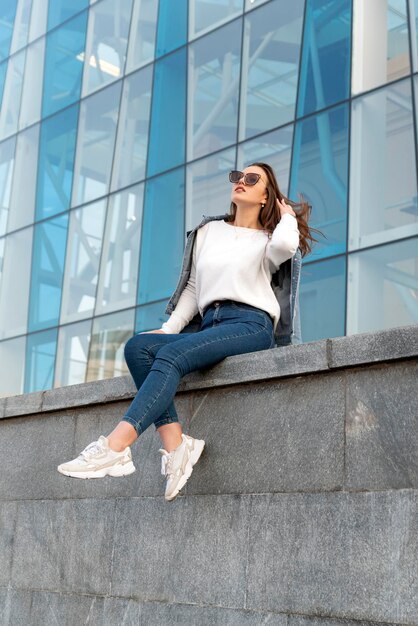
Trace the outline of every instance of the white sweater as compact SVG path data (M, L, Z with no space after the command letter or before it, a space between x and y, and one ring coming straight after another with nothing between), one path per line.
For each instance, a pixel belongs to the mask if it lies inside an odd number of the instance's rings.
M187 325L198 312L202 315L206 306L217 300L230 299L257 307L268 312L273 319L275 331L280 315L280 307L270 284L272 275L282 263L294 255L299 244L299 234L296 218L289 213L285 213L275 228L270 239L265 231L243 227L232 226L223 220L213 220L198 229L194 243L192 265L189 279L182 292L175 309L161 328L165 333L177 334Z

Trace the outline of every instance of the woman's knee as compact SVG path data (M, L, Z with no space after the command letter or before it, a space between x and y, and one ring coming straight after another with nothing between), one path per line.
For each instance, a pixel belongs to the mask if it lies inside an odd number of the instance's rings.
M150 342L149 335L140 333L130 338L126 343L124 347L124 353L125 361L129 364L130 360L141 358L141 354L144 353L145 354L146 349Z

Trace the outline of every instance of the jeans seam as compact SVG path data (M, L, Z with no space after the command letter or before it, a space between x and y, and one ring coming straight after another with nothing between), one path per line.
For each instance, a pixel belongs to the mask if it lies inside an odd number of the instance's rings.
M146 353L145 355L147 360L147 365L148 363L151 368L153 363L153 362L150 356ZM160 345L160 343L156 343L149 346L148 344L146 347L146 351L150 350L151 349ZM168 421L164 422L166 423L174 423L170 416L168 417L170 418L163 418ZM127 414L124 414L129 416L127 417L131 417ZM148 410L148 406L147 409L145 410ZM141 431L142 433L142 428Z

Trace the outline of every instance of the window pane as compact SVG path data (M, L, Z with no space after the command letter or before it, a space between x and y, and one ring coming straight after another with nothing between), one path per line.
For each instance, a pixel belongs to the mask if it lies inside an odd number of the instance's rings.
M29 23L31 10L31 0L18 0L14 23L14 27L12 40L10 50L10 54L11 54L25 46L27 44L28 38Z
M124 0L124 2L116 3L112 0L103 0L90 9L87 35L83 83L83 96L91 93L98 88L113 82L123 74L125 66L126 52L132 8L132 0Z
M48 21L48 30L49 30L67 20L77 13L90 6L88 0L49 0Z
M332 337L344 336L345 312L346 257L342 256L320 262L304 264L302 268L300 290L300 311L302 339L304 343Z
M5 80L8 64L8 60L4 61L0 64L0 105L1 105L3 94Z
M28 47L26 55L26 60L19 124L20 129L24 128L40 119L41 115L42 88L43 80L43 72L45 45L45 39L43 38Z
M143 207L143 199L144 185L142 184L110 197L106 221L106 228L104 237L96 304L96 314L104 313L135 306L138 277L138 267Z
M156 56L160 56L166 54L179 47L185 44L187 40L187 0L176 0L176 3L171 0L159 0L158 30L157 35Z
M16 137L13 137L1 143L0 144L0 236L4 235L7 231L7 227L9 215L11 191L13 175L15 156Z
M149 66L131 76L127 77L124 81L119 118L112 179L112 190L128 186L145 178L145 169L147 153L152 81L152 66Z
M153 0L134 0L133 10L131 24L131 29L129 37L127 64L127 73L153 60L154 56L156 32L157 21L158 3Z
M202 219L203 215L218 215L229 212L231 200L230 196L232 187L228 177L229 171L235 168L235 148L231 148L191 164L187 168L187 186L186 231L192 230Z
M243 10L243 0L189 0L189 39L220 26L241 14Z
M407 14L406 0L389 0L385 2L378 0L354 0L354 6L353 17L354 21L352 93L354 94L369 90L407 75L410 71ZM410 2L410 7L414 3Z
M133 335L134 319L134 309L133 309L94 319L90 352L87 375L87 381L97 380L119 376L129 373L124 357L124 346L128 339Z
M418 69L418 0L410 0L409 3L410 23L411 33L412 55L413 70L415 73Z
M47 27L47 23L48 3L44 0L32 0L32 6L30 24L29 39L29 43L46 33Z
M28 331L38 330L58 324L61 297L62 279L67 235L68 213L35 226L34 243L34 251L32 263L32 268Z
M159 329L169 316L164 312L167 304L167 300L165 300L145 305L137 308L136 312L135 333L138 333L150 330Z
M71 211L63 290L61 312L61 323L73 322L91 316L94 310L98 272L99 268L105 215L106 201L102 200L77 210Z
M23 393L23 385L25 358L25 353L26 337L20 337L18 338L0 342L0 397L15 395L19 395Z
M55 372L54 387L58 387L81 383L85 382L87 367L88 354L91 336L92 319L81 322L60 327L59 332Z
M314 235L318 240L309 258L312 260L344 252L346 248L348 153L348 106L344 105L316 115L296 124L289 198L299 201L299 192L313 206L310 225L321 230L327 238L325 239L320 235Z
M26 333L27 328L27 318L29 294L32 242L32 227L17 232L4 238L0 239L0 339L6 338Z
M142 233L138 296L138 304L142 304L165 298L170 294L172 287L176 284L180 270L185 241L184 218L184 168L180 168L163 176L147 181L145 191L145 206Z
M45 74L43 100L43 118L77 101L80 96L86 33L87 12L84 12L47 35L45 58Z
M31 127L17 135L15 161L9 221L7 227L9 232L28 225L34 221L35 206L36 184L38 161L39 125Z
M293 120L295 109L304 4L304 0L295 0L291 3L273 1L259 10L249 13L244 20L244 33L241 88L240 115L240 138L246 138L286 123Z
M77 104L43 121L41 126L37 189L37 197L36 216L38 220L51 216L69 208L72 183L77 126L78 114L78 104Z
M186 74L186 48L183 48L155 63L150 132L148 163L148 177L181 164L185 159L185 138Z
M411 82L407 79L363 97L353 100L351 146L350 191L349 250L368 246L418 233L418 213L416 167L412 110Z
M191 87L188 97L188 134L187 157L189 161L235 143L237 138L237 118L242 19L238 19L224 27L200 39L189 46L189 79Z
M348 98L350 91L351 25L351 0L341 0L336 4L334 0L306 0L306 5L302 56L298 100L298 117L321 109Z
M15 16L17 5L17 0L9 0L5 2L0 3L0 60L5 59L9 54Z
M20 109L25 58L26 51L24 50L10 58L8 62L3 94L2 104L0 112L0 140L17 132Z
M74 183L72 197L73 206L85 203L107 194L109 190L111 169L114 149L115 136L119 109L121 82L115 84L82 101L80 105L80 117L77 144L76 162L74 172Z
M267 2L271 0L245 0L245 11L248 11L253 9Z
M252 162L264 162L270 164L274 169L280 190L287 196L289 183L291 155L294 125L290 125L247 141L238 146L238 169L242 169Z
M24 393L28 393L36 391L49 389L52 387L57 339L57 329L53 329L27 336L26 353L26 369L25 376Z
M418 238L407 240L348 255L349 271L347 315L347 334L370 332L418 323Z

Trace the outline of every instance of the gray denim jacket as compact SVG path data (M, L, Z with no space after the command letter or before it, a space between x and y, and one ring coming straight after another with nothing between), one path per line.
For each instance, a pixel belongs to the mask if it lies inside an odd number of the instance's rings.
M280 318L275 331L275 340L276 346L282 346L302 343L299 306L299 288L302 259L300 247L290 259L280 265L279 269L272 275L271 285L281 310ZM190 276L193 247L197 231L201 227L213 220L225 219L229 214L224 214L216 216L204 216L200 224L187 233L187 240L184 252L182 267L177 286L166 307L165 313L171 315ZM199 311L190 322L182 329L181 333L199 331L202 319Z

